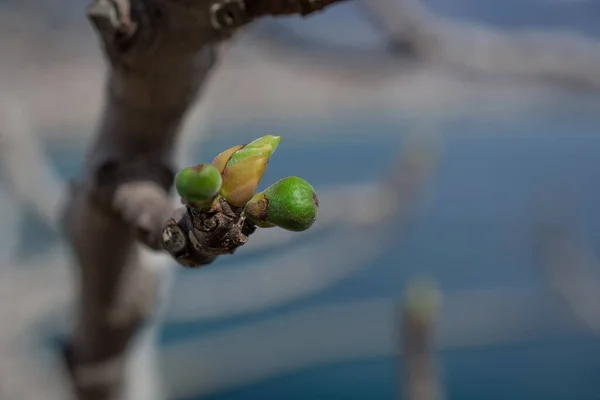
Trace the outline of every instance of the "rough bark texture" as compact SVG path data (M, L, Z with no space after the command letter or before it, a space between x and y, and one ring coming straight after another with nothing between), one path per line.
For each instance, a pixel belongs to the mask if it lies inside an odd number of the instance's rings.
M252 229L245 224L238 211L224 206L212 213L201 213L196 210L173 210L169 196L174 174L173 152L179 130L189 109L194 102L215 63L217 42L231 37L238 28L263 15L308 14L340 0L256 0L252 1L122 0L95 0L88 9L88 14L101 38L109 68L105 104L96 139L89 152L82 183L72 185L71 195L64 214L65 227L78 267L79 296L76 330L65 348L65 358L71 376L76 397L83 400L118 398L123 387L124 358L130 341L140 324L152 314L158 281L155 276L138 263L137 239L154 249L167 248L182 264L195 266L210 263L218 254L232 253L235 248L245 242ZM183 233L184 241L174 239L178 233Z

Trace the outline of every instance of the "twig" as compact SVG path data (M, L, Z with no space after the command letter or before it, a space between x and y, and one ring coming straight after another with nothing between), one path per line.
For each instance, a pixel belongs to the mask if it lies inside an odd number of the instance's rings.
M401 345L404 362L404 373L400 381L403 385L400 392L406 395L399 397L409 400L443 400L443 395L440 384L435 360L434 337L435 320L440 300L440 295L436 289L428 285L417 284L413 283L408 287L401 310Z

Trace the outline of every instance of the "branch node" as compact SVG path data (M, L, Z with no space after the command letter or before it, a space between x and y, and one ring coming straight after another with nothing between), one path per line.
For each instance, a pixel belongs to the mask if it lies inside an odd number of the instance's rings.
M168 220L168 222L163 231L162 239L164 248L171 254L178 254L184 251L187 242L185 233L177 223L175 219Z
M217 205L208 211L201 211L191 207L180 209L176 215L168 221L162 232L162 240L163 248L168 251L177 262L186 267L199 267L211 263L217 256L225 254L233 254L237 248L248 242L248 236L255 232L256 227L247 223L241 208L234 208L222 199Z
M86 12L89 18L94 25L96 29L107 42L115 39L122 41L131 38L137 29L137 24L132 21L131 17L129 0L94 0L87 8Z
M114 3L109 0L94 0L87 8L86 13L98 31L100 33L105 37L109 37L114 35L118 29L119 25L118 11Z
M240 27L250 22L250 18L247 13L245 2L242 0L221 0L211 5L210 10L210 20L213 28L218 31L224 30L229 31Z

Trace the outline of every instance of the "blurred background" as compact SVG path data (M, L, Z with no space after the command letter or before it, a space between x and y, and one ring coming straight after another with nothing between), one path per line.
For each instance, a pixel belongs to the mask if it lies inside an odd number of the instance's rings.
M434 376L448 399L600 400L600 273L597 256L600 245L599 187L600 169L600 4L593 0L364 0L336 6L309 19L291 18L261 21L221 47L221 62L186 125L178 153L181 166L208 160L223 149L269 133L284 136L263 180L264 187L287 175L299 175L313 183L322 202L319 220L309 232L292 234L269 230L259 231L247 246L201 270L183 270L163 255L147 254L148 261L164 275L165 293L160 316L139 335L129 370L131 377L130 399L209 400L306 399L401 399L410 362L402 350L404 326L399 316L407 286L423 277L436 283L442 299L432 328L439 375ZM70 0L1 0L0 13L0 400L64 399L66 390L55 343L69 330L73 293L71 260L57 226L65 183L78 175L102 107L105 65L96 37L85 16L85 2Z

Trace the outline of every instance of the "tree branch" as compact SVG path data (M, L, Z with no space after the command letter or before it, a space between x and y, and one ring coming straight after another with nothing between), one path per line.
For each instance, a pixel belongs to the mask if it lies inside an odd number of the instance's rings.
M550 290L571 310L574 315L596 335L600 335L600 313L597 307L599 299L600 277L598 273L598 258L592 246L585 240L578 237L575 215L564 214L564 210L556 208L549 210L554 214L543 215L534 223L534 241L536 253L545 282ZM552 197L555 202L556 197Z
M421 0L366 0L356 3L362 6L369 21L385 38L387 49L375 48L369 51L320 42L305 38L282 25L275 22L264 24L258 29L252 31L250 44L276 62L288 64L301 61L306 68L318 74L354 81L380 82L397 76L418 63L427 63L441 66L449 70L464 71L483 76L492 75L559 84L568 87L597 90L600 85L600 46L596 39L569 30L545 29L510 30L459 21L434 14Z
M168 194L173 184L173 151L183 121L216 62L216 43L232 36L238 29L260 16L294 14L308 15L340 0L197 1L179 0L95 0L87 10L102 41L109 68L104 109L97 135L88 155L82 184L73 184L64 215L64 224L79 267L79 294L77 322L73 338L65 347L65 355L77 398L83 400L116 398L122 392L124 359L130 340L142 322L151 315L158 286L156 277L140 263L136 238L153 248L158 250L164 245L185 265L209 264L219 254L232 253L235 248L244 243L252 230L244 224L239 211L223 205L212 214L192 210L175 212ZM163 238L163 229L171 217Z
M406 50L424 60L443 65L472 72L531 79L593 89L597 90L600 84L600 76L598 72L600 64L600 50L597 40L573 31L556 29L552 30L540 29L514 30L498 29L439 16L429 10L422 0L367 0L362 2L372 19L389 40L391 48L400 50L399 54L406 54Z

